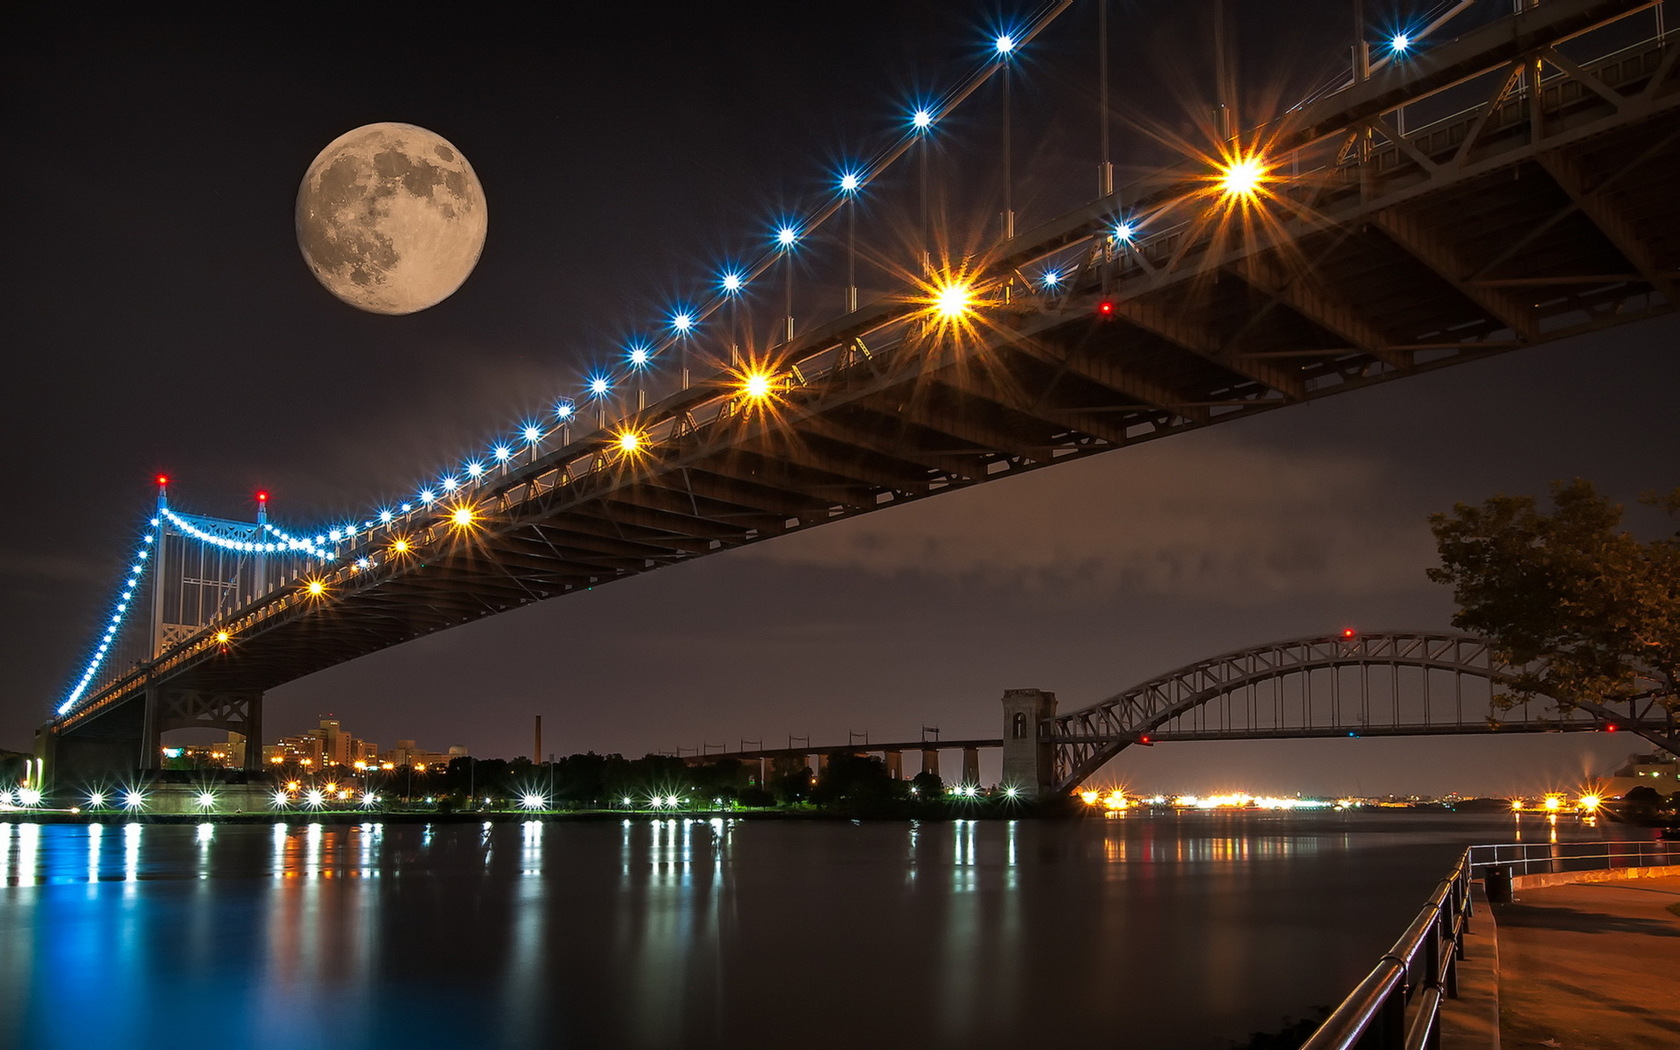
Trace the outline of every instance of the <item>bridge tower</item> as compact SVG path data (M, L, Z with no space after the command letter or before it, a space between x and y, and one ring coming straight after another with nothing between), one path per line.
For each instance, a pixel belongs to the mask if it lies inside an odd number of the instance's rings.
M1054 765L1054 746L1046 736L1047 724L1055 716L1057 700L1054 693L1036 689L1011 689L1005 691L1002 698L1004 717L1002 783L1026 795L1036 795L1049 791L1053 783Z
M280 533L268 524L266 492L258 492L256 522L178 513L169 505L168 477L160 474L154 516L141 554L150 620L135 636L125 637L108 662L107 678L94 684L94 692L113 684L122 690L93 709L50 722L37 733L36 750L54 780L121 779L157 769L161 764L161 737L168 731L191 728L221 730L245 738L244 769L261 769L262 691L240 685L237 672L157 681L156 669L172 651L197 643L227 665L240 659L239 610L307 571L317 551L311 544L275 542ZM225 624L226 636L214 633Z

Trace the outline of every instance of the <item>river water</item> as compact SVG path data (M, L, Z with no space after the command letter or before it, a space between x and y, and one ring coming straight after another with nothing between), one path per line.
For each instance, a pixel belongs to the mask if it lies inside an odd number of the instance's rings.
M33 1048L210 1046L311 1047L1018 1047L1053 1042L1110 1047L1215 1050L1339 1000L1397 937L1466 843L1621 837L1566 820L1388 812L1128 812L1118 819L893 823L686 819L488 824L0 825L0 1046Z

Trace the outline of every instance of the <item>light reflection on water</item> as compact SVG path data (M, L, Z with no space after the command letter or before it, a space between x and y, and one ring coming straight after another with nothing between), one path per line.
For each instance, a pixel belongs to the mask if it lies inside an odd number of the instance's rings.
M29 1047L158 1047L179 1045L178 1022L257 1046L389 1045L394 1033L472 1046L729 1046L797 1037L804 1046L851 1046L866 1029L925 1047L1011 1045L1041 1036L1048 1002L1061 1038L1167 1048L1218 1047L1340 997L1399 933L1464 842L1512 840L1512 822L1453 816L1126 815L1121 819L1062 823L961 821L910 824L669 818L590 823L166 825L1 825L0 1029ZM1550 823L1543 838L1598 837L1566 821Z

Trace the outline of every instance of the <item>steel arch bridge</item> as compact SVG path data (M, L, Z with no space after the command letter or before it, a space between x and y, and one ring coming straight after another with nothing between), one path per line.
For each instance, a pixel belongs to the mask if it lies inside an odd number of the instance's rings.
M438 486L335 526L293 531L175 513L163 500L84 670L38 735L38 751L99 753L101 762L155 766L158 733L191 724L258 732L262 692L321 669L454 625L798 530L1158 438L1671 311L1680 270L1680 199L1668 183L1680 160L1680 51L1646 0L1551 0L1374 70L1354 68L1346 86L1258 128L1232 130L1213 151L1118 188L1015 235L1012 226L969 256L931 266L907 265L893 295L761 347L736 345L728 294L684 314L651 353L698 362L701 376L660 397L598 403L594 426L567 399L556 416L450 470ZM191 559L154 551L178 534L249 559L274 559L273 571L160 580L160 562L183 568ZM949 92L929 119L934 125L1006 64L1000 56ZM212 595L195 618L170 619L154 597L188 588ZM855 192L916 146L912 131L860 171ZM1071 1L1055 0L1014 41L1026 47ZM802 234L847 207L839 192L810 212ZM786 245L733 277L753 281L785 258ZM1227 177L1238 162L1254 165L1255 185L1236 190ZM121 630L149 604L153 631ZM693 325L717 315L708 337Z
M1630 730L1665 746L1673 746L1675 725L1656 682L1632 699L1560 710L1535 700L1498 713L1492 705L1498 686L1510 684L1516 669L1500 661L1487 639L1455 633L1402 632L1310 637L1262 645L1202 660L1133 686L1098 703L1039 721L1036 744L1052 754L1051 769L1040 772L1040 784L1057 793L1070 792L1128 746L1178 741Z

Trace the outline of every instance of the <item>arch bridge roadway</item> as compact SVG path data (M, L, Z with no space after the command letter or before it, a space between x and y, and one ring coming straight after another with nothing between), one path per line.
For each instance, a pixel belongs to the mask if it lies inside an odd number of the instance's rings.
M1396 632L1317 636L1266 644L1205 659L1152 678L1086 707L1058 715L1054 694L1035 689L1011 689L1003 695L1004 731L999 738L779 748L685 756L689 762L807 760L812 756L882 753L895 775L902 752L922 752L922 769L937 772L939 750L963 751L962 783L977 783L978 750L1002 746L1004 783L1029 792L1070 793L1128 747L1185 741L1629 731L1670 749L1676 746L1675 724L1656 683L1630 699L1559 710L1554 703L1531 702L1500 711L1492 703L1500 687L1510 684L1517 669L1498 661L1488 640L1456 633Z
M337 540L313 579L293 578L221 600L215 619L192 623L104 678L84 683L38 735L38 750L68 762L155 766L159 732L188 725L258 731L261 692L310 673L450 626L786 533L1161 437L1672 311L1680 264L1680 199L1668 183L1680 160L1680 49L1654 34L1651 5L1637 0L1552 0L1447 41L1238 137L1265 173L1249 190L1233 190L1206 159L1189 159L981 251L961 264L906 278L900 292L751 357L770 385L750 390L738 363L593 432L579 433L465 483L450 506L419 506Z

